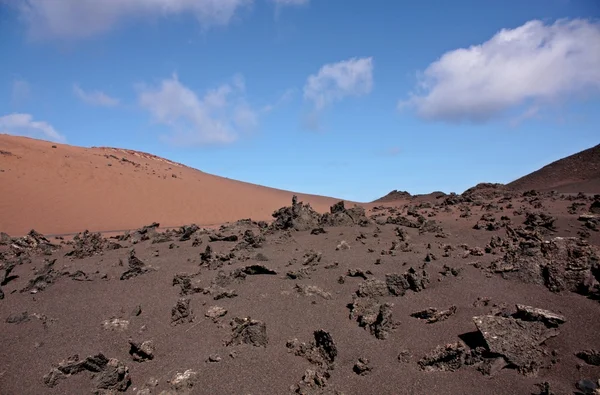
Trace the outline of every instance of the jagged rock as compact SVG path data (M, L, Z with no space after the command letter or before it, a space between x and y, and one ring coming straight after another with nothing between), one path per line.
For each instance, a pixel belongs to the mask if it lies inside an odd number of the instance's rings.
M481 373L486 376L493 376L509 365L503 357L497 357L495 358L486 358L478 368Z
M392 320L391 309L393 305L389 303L382 304L376 299L369 297L361 297L355 296L352 303L349 305L350 311L350 319L356 320L359 324L359 326L364 327L369 330L369 332L377 338L382 340L387 338L389 334L394 328L394 324Z
M11 239L10 249L18 254L23 253L31 253L49 255L61 247L52 243L42 234L32 229L28 234L22 237Z
M298 384L294 385L290 388L291 392L296 394L307 395L318 395L333 394L336 392L325 392L323 387L326 387L328 378L331 377L327 371L323 371L307 368L301 380Z
M266 329L266 325L262 322L257 320L253 320L249 317L245 318L236 318L231 321L232 331L232 335L231 339L226 345L248 344L259 347L266 347L268 343L268 339Z
M133 341L129 341L130 347L129 353L132 357L134 361L143 362L148 360L152 360L154 357L154 349L155 351L154 345L152 341L148 340L141 343L138 343Z
M35 277L29 281L28 285L19 292L27 292L36 293L45 289L50 285L54 283L63 274L54 269L54 264L56 263L56 259L50 260L46 259L42 268L35 273Z
M363 280L367 280L367 273L360 269L348 269L347 274L345 274L349 277L359 277L365 279Z
M471 363L469 360L473 359L472 356L474 350L468 350L466 346L461 342L457 342L437 347L431 352L418 361L418 364L423 371L447 371L452 372L458 370L464 365Z
M411 358L411 354L410 351L406 350L401 350L398 354L397 358L398 362L403 363L409 363Z
M197 284L193 282L195 275L191 274L178 274L174 276L172 283L173 286L179 285L181 289L180 290L180 295L185 296L197 293L201 293L205 290Z
M501 273L504 278L515 279L528 283L544 285L553 292L569 291L585 294L591 294L598 291L598 281L594 279L594 272L599 266L598 248L589 245L582 240L573 238L556 237L548 241L542 241L539 235L519 229L514 230L507 228L510 239L504 256L499 260L494 261L490 268L492 272Z
M189 225L183 226L178 230L181 235L179 239L179 241L187 241L191 239L191 236L199 230L199 228L196 224L193 224Z
M152 224L144 226L136 230L124 238L126 239L131 239L132 243L136 244L137 243L143 241L149 240L151 236L155 234L160 225L159 223L153 222Z
M393 224L405 227L412 228L420 228L421 224L420 222L411 220L401 215L394 216L396 217L390 216L388 217L386 222L389 224Z
M318 227L321 217L317 212L313 210L310 204L298 203L296 196L294 194L292 201L292 206L283 207L273 213L272 215L275 219L271 225L274 230L288 230L305 231Z
M12 238L8 234L4 232L0 232L0 245L10 245L12 242Z
M12 275L12 271L16 265L12 264L7 264L2 268L0 270L0 286L2 286L6 285L11 281L18 278L20 276L14 275Z
M209 241L214 242L220 241L229 242L234 242L238 241L238 236L236 235L227 235L227 236L219 234L209 235Z
M537 213L531 212L527 214L524 224L528 230L539 230L543 232L543 233L554 232L556 229L554 225L556 218L544 213Z
M152 237L152 244L157 244L161 243L172 242L173 241L172 232L170 231L166 231L162 233L158 232L154 233Z
M306 265L314 266L318 264L321 261L322 255L320 252L316 252L312 250L311 250L307 252L306 252L303 257L303 265L308 266Z
M348 243L346 241L342 240L336 247L336 250L345 250L350 249L350 247Z
M559 334L555 329L548 329L542 322L530 322L517 319L488 315L484 316L474 317L474 322L477 328L482 335L489 351L495 354L503 356L507 361L513 365L522 373L526 375L535 375L541 366L544 359L544 353L540 345L548 339Z
M120 280L128 280L130 279L146 273L152 270L152 269L139 259L135 254L135 250L131 250L129 255L128 262L129 269L121 274Z
M172 309L171 316L171 325L177 325L185 323L193 322L194 318L193 312L190 307L190 298L180 298Z
M320 227L319 227L311 230L311 235L318 235L327 233L324 228Z
M94 356L87 357L84 361L80 361L78 356L75 355L62 362L43 378L45 384L49 387L55 387L61 379L84 371L88 371L95 374L94 380L96 390L112 390L120 392L125 392L131 383L131 379L129 375L129 369L123 363L116 359L108 359L101 353Z
M296 355L305 357L309 362L321 368L328 370L333 368L333 364L338 354L337 348L331 335L322 329L313 332L314 341L308 344L299 342L298 339L291 340L286 343L286 347L295 353Z
M247 275L275 275L278 273L275 271L270 269L263 265L252 265L244 267L240 271Z
M387 296L389 293L388 288L386 282L379 280L374 279L370 279L363 282L359 285L359 288L356 292L358 296L363 297L369 297L373 298L381 296Z
M68 256L72 256L76 258L81 259L95 255L100 254L105 250L110 250L122 248L120 244L108 240L102 237L102 236L99 232L93 233L87 230L74 236L73 241L73 250L64 255Z
M600 392L600 380L595 381L587 379L581 379L583 380L579 380L576 384L576 388L581 391L581 393L576 395L598 395Z
M305 279L310 278L310 271L314 271L309 268L304 267L297 270L292 271L288 271L286 274L287 277L291 279Z
M21 324L21 323L30 321L30 317L27 311L24 312L10 315L6 318L5 322L11 324Z
M358 360L353 367L353 370L356 374L361 375L366 375L371 372L372 368L369 365L369 360L366 358L362 357L358 359Z
M589 365L600 366L600 351L596 350L585 350L587 351L582 351L577 353L576 356L581 359Z
M411 314L411 316L416 318L425 320L429 323L433 323L445 320L456 313L457 307L452 305L449 309L445 310L439 311L435 308L430 308L417 312Z
M518 304L516 305L517 311L514 317L520 319L524 321L539 321L544 323L548 327L557 327L561 324L565 323L566 321L565 317L552 312L548 310L541 309L524 305Z
M349 226L356 225L365 226L371 222L366 217L364 208L357 206L347 210L343 201L341 201L330 207L330 212L324 214L320 219L320 224L323 226L330 226L334 227L339 226Z
M200 253L201 265L206 266L210 269L213 270L217 269L223 266L224 262L229 261L235 257L235 254L232 252L226 255L218 254L214 253L209 244L201 255Z
M194 386L196 382L197 372L187 369L183 373L177 372L174 376L169 382L173 391L176 391L175 394L180 393L185 394L189 394ZM167 394L171 395L171 393Z

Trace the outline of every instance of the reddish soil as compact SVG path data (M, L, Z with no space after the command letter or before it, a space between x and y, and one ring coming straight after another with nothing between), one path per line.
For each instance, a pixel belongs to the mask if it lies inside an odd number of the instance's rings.
M580 192L597 194L595 193L600 193L600 145L591 148L551 163L536 171L506 185L513 189L522 191L531 190L549 191L554 190L563 193L576 193Z
M219 178L140 152L98 148L86 149L0 135L0 178L3 194L0 203L0 232L0 252L0 395L51 394L133 394L137 395L214 394L598 394L600 371L600 199L592 196L515 190L499 184L480 184L459 195L432 194L358 206L323 197L300 195ZM51 233L133 228L130 232L83 233L67 238L45 236L30 229ZM177 226L195 222L200 225L232 221L224 226Z
M600 373L595 354L600 348L599 232L597 216L584 216L594 205L592 198L508 193L500 187L486 186L476 188L467 196L451 196L428 203L378 206L364 216L361 210L336 206L324 217L299 203L281 210L273 224L242 222L211 230L188 228L163 233L151 227L110 239L87 234L66 242L34 233L23 238L2 237L0 277L4 299L0 300L2 344L0 351L0 393L5 394L266 394L300 393L305 394L567 394L584 385L595 386ZM518 314L516 304L545 309L551 312Z

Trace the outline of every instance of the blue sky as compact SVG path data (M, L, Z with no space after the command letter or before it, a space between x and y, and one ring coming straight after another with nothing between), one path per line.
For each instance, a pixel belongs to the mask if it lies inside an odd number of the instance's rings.
M269 186L360 201L371 201L394 189L417 193L461 191L480 182L509 182L552 161L600 143L600 2L595 0L461 1L267 0L0 0L0 131L85 146L113 146L146 151L218 175Z

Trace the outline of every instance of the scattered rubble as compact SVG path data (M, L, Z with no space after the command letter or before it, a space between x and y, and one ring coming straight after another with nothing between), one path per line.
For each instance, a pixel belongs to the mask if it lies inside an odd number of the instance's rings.
M81 259L95 255L102 254L104 250L112 250L122 248L120 244L113 242L102 237L102 236L99 232L93 233L87 230L74 236L72 246L73 244L73 249L64 255Z

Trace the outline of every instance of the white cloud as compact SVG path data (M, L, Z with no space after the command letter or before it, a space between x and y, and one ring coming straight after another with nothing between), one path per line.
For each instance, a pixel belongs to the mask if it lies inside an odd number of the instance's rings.
M239 133L253 129L258 123L258 117L256 113L245 101L245 84L242 75L235 75L230 84L224 84L207 92L201 98L194 92L180 82L176 74L170 78L163 80L158 87L140 87L139 94L139 101L141 106L150 112L154 120L171 128L171 134L164 137L172 143L182 145L198 145L231 143L238 138Z
M20 135L39 138L44 138L52 141L61 142L65 142L66 138L55 130L51 125L45 122L33 121L33 115L21 113L14 113L0 117L0 132L3 133L15 135Z
M187 13L194 14L203 27L208 27L216 25L227 25L240 7L252 4L253 0L20 0L18 7L29 26L30 32L36 38L83 38L107 32L122 20L126 18L165 16Z
M503 29L481 45L449 51L438 60L429 65L422 73L417 89L409 99L399 103L399 108L414 108L419 116L426 119L449 121L485 121L508 110L532 101L535 108L543 103L562 99L573 94L578 94L600 89L600 24L578 19L574 20L560 20L550 25L534 19L515 29ZM536 114L525 114L530 117Z
M73 91L75 95L83 101L91 105L109 107L113 107L119 104L119 99L110 96L100 91L96 91L88 92L84 91L79 85L75 84L73 87Z
M309 76L304 87L304 99L314 102L315 110L319 111L327 106L348 96L362 96L371 92L373 85L373 62L371 57L366 58L354 58L336 63L323 65L317 74Z
M31 94L31 89L30 85L27 81L18 79L13 81L12 89L11 100L14 105L19 105L23 103L28 100Z

